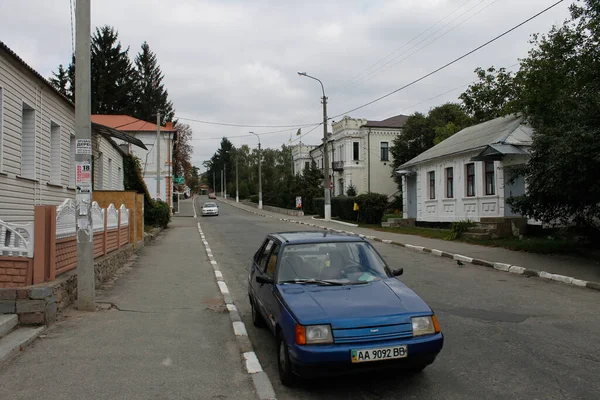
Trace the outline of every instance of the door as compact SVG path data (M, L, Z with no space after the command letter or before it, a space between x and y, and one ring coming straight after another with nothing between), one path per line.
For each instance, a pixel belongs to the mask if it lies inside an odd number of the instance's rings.
M511 197L521 196L525 194L525 179L523 175L519 175L519 176L511 180L513 177L513 169L509 167L504 167L504 198L505 208L504 217L520 217L521 214L514 212L510 206L506 201Z
M255 261L253 267L253 277L251 277L256 303L259 311L264 318L273 330L277 321L279 316L279 305L275 295L275 285L267 283L263 284L256 282L256 275L273 280L275 279L275 273L278 262L278 258L281 247L281 244L273 239L268 239L265 244L262 251Z
M413 219L417 218L417 187L416 176L406 176L407 182L407 194L406 192L407 200L407 209L408 207L407 214L408 218Z

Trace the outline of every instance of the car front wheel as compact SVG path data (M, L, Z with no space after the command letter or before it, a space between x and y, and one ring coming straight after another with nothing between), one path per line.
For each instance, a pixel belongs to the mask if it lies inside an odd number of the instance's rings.
M292 371L292 367L289 355L288 347L284 340L281 332L277 335L278 351L278 367L280 380L282 384L289 387L293 386L296 380L296 377Z

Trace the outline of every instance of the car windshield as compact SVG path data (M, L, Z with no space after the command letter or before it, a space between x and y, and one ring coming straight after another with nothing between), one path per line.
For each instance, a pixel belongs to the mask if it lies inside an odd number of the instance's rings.
M340 242L336 243L324 243L289 245L285 246L282 256L277 278L277 283L322 283L326 281L330 283L351 284L362 284L382 279L389 277L385 263L375 250L367 242Z
M216 207L216 204L211 202L206 203L204 204L204 208L211 208Z

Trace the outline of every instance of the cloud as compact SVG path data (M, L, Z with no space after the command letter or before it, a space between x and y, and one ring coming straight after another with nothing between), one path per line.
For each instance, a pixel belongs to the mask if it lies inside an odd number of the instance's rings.
M281 0L276 2L264 0L169 0L104 0L92 2L92 26L112 25L119 31L120 39L133 58L145 40L155 52L165 76L165 83L179 117L203 120L255 125L282 125L318 122L322 120L321 89L317 82L298 76L297 71L305 71L323 80L328 98L328 115L334 116L380 96L421 76L476 47L548 6L548 0L309 0L303 1ZM537 32L545 32L568 16L567 4L562 4L490 46L435 75L382 101L350 114L356 118L383 119L400 113L425 112L431 107L449 101L457 101L460 90L423 102L474 80L473 70L478 66L508 66L527 55L529 34ZM0 37L27 62L47 77L60 63L68 64L72 45L69 2L50 2L42 0L21 0L0 2ZM223 136L247 135L250 130L259 133L278 131L282 129L223 127L189 122L194 132L194 163L199 164L213 154ZM278 147L287 142L296 129L263 136L261 141L264 147ZM317 128L302 141L318 143L323 129ZM234 144L256 146L256 137L232 139Z

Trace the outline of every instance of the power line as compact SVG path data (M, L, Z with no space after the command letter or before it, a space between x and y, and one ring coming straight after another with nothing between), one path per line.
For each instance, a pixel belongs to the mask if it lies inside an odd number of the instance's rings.
M204 124L222 126L234 127L251 128L294 128L311 127L316 125L319 123L314 123L299 125L301 124L291 125L256 125L240 124L226 123L210 121L200 120L188 118L177 116L177 118L186 121L190 121Z
M331 119L346 115L380 101L423 80L450 66L494 42L503 37L541 15L563 2L565 0L560 0L555 3L515 26L494 38L448 63L425 75L407 84L384 95L360 106L331 117L328 117Z
M202 140L219 140L225 137L226 138L231 139L249 137L254 137L254 135L252 134L245 134L243 135L233 135L235 136L227 135L223 135L218 137L198 138L192 138L191 140L195 141ZM296 130L296 128L291 128L293 129L286 129L274 131L258 133L259 136L269 135L274 134L293 131L294 130ZM315 129L319 126L323 124L321 123L315 127Z

